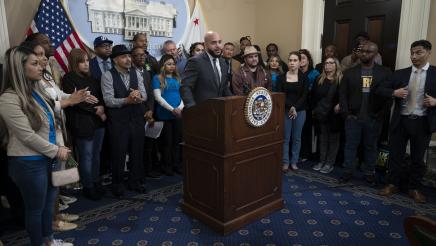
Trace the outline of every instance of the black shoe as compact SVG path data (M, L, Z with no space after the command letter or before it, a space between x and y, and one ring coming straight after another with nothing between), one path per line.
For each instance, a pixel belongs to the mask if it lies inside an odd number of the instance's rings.
M374 174L370 174L372 175L365 175L364 177L366 182L372 187L378 186L377 185L376 178Z
M98 193L102 196L106 194L106 190L104 186L99 182L95 182L97 183L94 183L94 187L95 187L97 193Z
M350 174L346 174L342 175L338 180L339 185L340 184L344 184L349 182L352 178L352 175Z
M180 168L176 167L174 167L173 170L173 172L179 175L182 175L182 172Z
M137 183L139 184L129 184L128 187L129 190L132 191L139 193L146 193L146 189L144 185Z
M101 199L101 196L94 187L90 188L83 187L83 193L84 197L88 199L93 201L97 201Z
M112 184L111 190L114 196L119 198L120 197L124 195L124 189L122 184Z

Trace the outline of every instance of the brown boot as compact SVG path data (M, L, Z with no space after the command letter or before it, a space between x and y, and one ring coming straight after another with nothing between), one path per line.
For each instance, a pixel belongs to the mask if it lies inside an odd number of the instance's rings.
M416 203L426 203L426 198L422 193L417 190L409 190L409 196L413 198L414 199Z
M378 194L384 196L390 196L396 193L398 193L398 188L392 184L388 184L388 185L384 187L384 188L380 190Z

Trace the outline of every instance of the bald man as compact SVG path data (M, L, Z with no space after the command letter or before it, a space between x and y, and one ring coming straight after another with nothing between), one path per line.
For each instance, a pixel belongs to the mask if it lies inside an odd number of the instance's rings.
M371 185L376 185L375 181L375 167L377 155L377 141L380 134L383 120L388 111L389 101L392 97L386 97L375 94L375 91L387 80L391 73L390 69L379 65L375 63L375 57L378 52L378 48L376 44L371 42L366 42L361 49L360 64L347 70L344 74L340 84L339 94L340 100L340 109L345 118L345 134L344 163L345 170L342 177L339 179L339 183L346 183L350 181L356 168L356 152L361 140L361 136L363 136L364 155L364 163L363 168L365 180Z
M186 108L194 106L208 99L218 97L231 96L227 74L228 67L225 61L221 56L222 48L222 41L220 35L216 32L209 31L204 38L205 52L197 56L195 56L189 59L186 65L184 73L182 77L182 84L180 90L181 95Z

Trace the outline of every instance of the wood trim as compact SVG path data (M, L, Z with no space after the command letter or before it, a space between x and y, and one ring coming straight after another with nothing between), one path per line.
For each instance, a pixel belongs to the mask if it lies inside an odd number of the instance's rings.
M418 1L410 0L402 0L402 1L399 32L397 48L396 64L395 68L398 69L404 68L410 66L410 47L411 43L417 40L427 38L427 34L430 10L430 0L422 0Z

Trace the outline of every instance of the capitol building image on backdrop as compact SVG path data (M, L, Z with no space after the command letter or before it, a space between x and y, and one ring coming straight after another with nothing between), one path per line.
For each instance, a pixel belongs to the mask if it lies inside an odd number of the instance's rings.
M137 33L145 33L149 36L164 37L173 37L173 30L176 24L175 19L177 15L177 11L174 5L163 2L143 0L112 0L108 5L106 0L88 0L86 4L88 9L88 20L91 24L91 28L92 32L124 35L124 40L132 40L134 35Z

